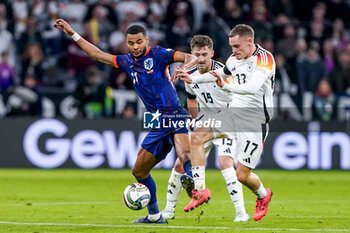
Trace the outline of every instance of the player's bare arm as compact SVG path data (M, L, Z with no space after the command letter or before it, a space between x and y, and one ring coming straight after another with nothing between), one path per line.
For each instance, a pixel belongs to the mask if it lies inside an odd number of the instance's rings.
M113 55L106 53L102 51L94 45L90 43L83 38L79 37L81 38L75 42L87 53L89 57L100 62L110 65L114 67L113 60ZM72 28L65 20L61 19L57 19L53 25L56 28L61 30L66 34L69 36L74 36L75 32Z
M183 69L180 67L179 67L175 69L174 77L175 81L177 79L179 79L186 82L190 84L192 83L192 79L188 73Z
M185 73L185 70L197 64L198 62L198 61L197 57L193 55L188 53L185 53L178 51L175 53L175 57L174 61L177 62L183 62L183 64L179 67L180 69L181 70L175 69L175 73L173 75L171 79L171 81L175 81L175 80L179 79L178 71L183 70Z
M197 64L198 62L198 61L197 57L193 55L188 53L185 53L178 51L175 53L175 57L174 61L177 62L183 62L183 63L180 67L184 70L185 70Z
M177 79L178 78L189 83L200 83L215 82L217 81L217 77L212 75L211 72L199 75L191 75L191 77L186 77L182 72L178 71L177 75ZM232 74L227 74L224 72L224 68L221 68L214 71L218 74L218 75L224 79L228 78Z

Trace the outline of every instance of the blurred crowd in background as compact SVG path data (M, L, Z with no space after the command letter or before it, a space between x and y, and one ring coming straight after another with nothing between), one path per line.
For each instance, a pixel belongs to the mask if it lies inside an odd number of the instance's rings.
M151 46L157 45L190 53L189 42L194 34L208 34L214 41L215 59L224 63L232 51L228 43L228 33L237 23L246 23L254 28L256 35L256 42L274 54L277 66L275 87L276 117L281 119L312 120L350 119L350 1L338 0L142 0L0 0L0 113L1 117L20 116L63 116L67 118L85 118L108 117L136 118L141 108L140 103L125 72L93 61L69 38L60 31L51 26L57 18L62 18L69 22L75 31L104 51L114 54L126 54L128 50L125 41L125 31L129 25L136 23L146 26ZM177 82L176 86L181 102L186 103L186 94L182 82Z

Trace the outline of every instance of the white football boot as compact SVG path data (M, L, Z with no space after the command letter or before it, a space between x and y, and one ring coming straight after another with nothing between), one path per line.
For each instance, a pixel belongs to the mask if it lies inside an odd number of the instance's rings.
M235 222L241 222L250 221L250 218L247 212L246 212L241 211L237 213L235 218L234 221ZM164 215L163 216L164 218Z
M166 209L165 209L161 212L163 217L163 218L167 220L170 220L175 218L175 211L170 211Z

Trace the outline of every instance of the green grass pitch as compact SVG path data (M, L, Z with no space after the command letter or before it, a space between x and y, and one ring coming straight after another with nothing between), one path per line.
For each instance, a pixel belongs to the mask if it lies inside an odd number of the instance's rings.
M267 214L261 221L238 223L233 222L235 211L226 189L224 180L219 170L207 170L206 175L207 186L212 192L212 200L192 212L186 213L182 210L189 200L184 190L177 207L175 220L170 220L168 224L157 225L131 224L132 220L147 215L147 210L134 211L127 208L123 203L122 194L125 187L129 184L135 182L130 170L88 170L70 169L49 170L27 169L0 169L0 232L38 233L55 232L101 232L105 233L116 232L350 232L350 171L295 171L257 170L256 172L262 179L266 187L270 187L274 194ZM151 173L157 183L158 201L161 211L165 206L166 191L170 170L155 170ZM244 187L245 206L251 217L255 207L255 196Z

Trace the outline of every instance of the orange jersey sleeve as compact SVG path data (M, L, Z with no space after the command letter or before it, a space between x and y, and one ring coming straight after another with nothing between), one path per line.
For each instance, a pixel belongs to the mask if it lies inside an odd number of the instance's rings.
M118 63L117 65L116 58L118 56L113 56L112 59L113 63L116 68L119 68Z

